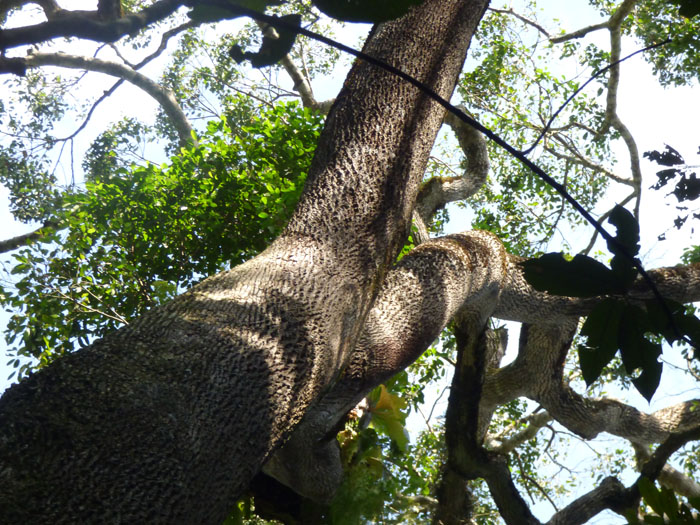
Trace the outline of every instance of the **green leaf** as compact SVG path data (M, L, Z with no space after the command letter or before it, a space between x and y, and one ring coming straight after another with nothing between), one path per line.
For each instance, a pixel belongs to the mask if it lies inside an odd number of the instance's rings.
M248 59L254 67L259 68L271 65L277 62L290 52L297 36L298 32L287 29L277 28L278 38L273 38L265 34L260 48L258 52L249 52L243 51L241 47L235 44L229 51L229 55L238 63ZM295 27L300 27L302 18L300 14L291 14L277 18Z
M620 320L625 307L623 302L612 299L605 299L594 308L587 318L581 330L581 335L588 337L585 345L578 346L580 368L587 386L591 385L599 376L604 367L611 361L618 349L618 337Z
M608 221L617 228L616 242L607 242L608 248L614 255L611 262L611 267L613 271L618 277L621 283L625 288L629 288L632 284L637 276L638 271L635 265L635 261L634 257L638 254L640 249L639 224L632 214L622 206L616 205L611 213Z
M321 11L330 17L343 21L354 22L379 23L398 18L406 13L412 6L420 4L424 0L313 0L313 4Z
M645 477L639 479L637 485L641 495L646 503L659 515L663 515L663 506L661 501L660 492L652 481Z
M645 312L636 306L628 305L621 316L619 334L618 338L622 360L627 371L630 375L640 370L639 375L632 380L636 388L649 402L659 385L663 366L658 359L662 352L661 345L647 340L644 334L649 328L649 322Z
M530 259L520 263L523 269L526 280L537 290L544 291L557 295L579 297L590 297L623 292L624 288L611 270L601 263L585 255L576 255L571 261L567 261L561 253L549 253L535 259Z

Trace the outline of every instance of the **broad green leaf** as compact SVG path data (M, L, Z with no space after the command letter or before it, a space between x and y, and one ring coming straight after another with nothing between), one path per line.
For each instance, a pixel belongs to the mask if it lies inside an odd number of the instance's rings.
M614 255L611 262L612 271L619 277L621 283L625 288L629 288L635 280L638 272L634 264L635 260L633 259L639 252L640 247L639 224L632 214L622 206L616 205L611 213L608 221L617 228L616 242L607 242L608 248Z
M642 394L649 402L659 385L663 366L658 360L662 352L661 345L648 340L644 335L649 329L649 322L645 312L636 306L628 305L625 309L620 319L619 342L622 361L628 373L633 376L639 370L639 375L631 380L641 395Z
M561 253L548 253L538 258L527 260L521 263L526 280L537 290L548 292L555 295L578 297L591 297L624 292L624 288L611 270L601 263L585 255L577 255L570 261L566 260Z
M653 482L645 477L639 479L637 485L641 495L644 500L657 514L662 515L663 513L663 508L659 491Z
M398 18L407 12L412 6L420 4L423 0L313 0L313 4L321 11L328 16L342 21L353 22L379 23Z
M229 50L229 55L238 63L248 59L254 67L259 68L271 65L277 62L290 52L295 41L297 33L291 30L277 27L276 30L278 34L278 38L273 38L267 35L264 36L261 46L258 52L244 52L240 46L236 45ZM296 27L300 27L301 21L301 15L295 14L279 17L279 19L292 26Z
M650 327L653 332L661 335L670 343L676 342L683 337L690 339L694 347L700 348L700 319L693 315L687 312L685 306L680 303L666 299L664 300L666 307L665 309L657 299L646 301L646 308Z
M587 386L591 385L599 376L604 367L611 361L618 349L618 338L620 318L625 307L623 302L612 299L605 299L594 308L589 315L581 330L581 335L588 337L586 343L578 347L580 367Z

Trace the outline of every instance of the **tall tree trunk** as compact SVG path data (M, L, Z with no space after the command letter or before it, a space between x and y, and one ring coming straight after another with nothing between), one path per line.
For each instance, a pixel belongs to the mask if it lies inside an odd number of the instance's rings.
M315 398L340 376L378 290L405 237L418 188L434 140L443 118L443 109L413 87L372 66L359 62L354 66L328 118L305 189L296 212L282 236L260 256L232 270L210 278L163 307L149 312L131 325L56 363L10 389L0 401L0 513L6 523L91 523L96 522L167 523L220 523L270 453L279 446ZM485 0L427 1L401 19L375 28L363 51L403 69L449 99L463 63L469 41L489 1Z

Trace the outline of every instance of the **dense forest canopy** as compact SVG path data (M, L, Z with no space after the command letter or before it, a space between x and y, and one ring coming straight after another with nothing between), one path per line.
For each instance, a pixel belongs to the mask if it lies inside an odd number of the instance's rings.
M682 116L673 114L647 151L618 108L626 60L645 61L661 86L696 88L700 71L700 8L689 0L595 0L540 9L534 0L502 5L482 0L376 2L104 0L90 6L68 2L0 0L0 177L13 217L31 229L0 240L3 257L0 303L8 314L4 337L14 385L0 402L0 513L10 523L76 522L233 523L588 523L697 523L700 506L700 415L698 394L700 325L692 303L700 299L700 248L694 240L699 192L695 152L666 141ZM354 22L376 22L357 61L307 32L331 38L357 34ZM645 271L645 243L654 238L682 256ZM573 199L610 233L606 240L566 198ZM372 57L407 74L420 88L368 61ZM590 13L591 22L570 26L573 10ZM456 104L447 113L427 91ZM331 84L341 91L329 99L319 97ZM654 232L638 228L656 221Z

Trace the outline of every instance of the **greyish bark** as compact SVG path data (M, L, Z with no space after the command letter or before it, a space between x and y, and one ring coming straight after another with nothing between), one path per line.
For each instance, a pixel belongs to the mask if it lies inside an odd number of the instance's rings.
M241 266L208 279L185 294L83 350L62 359L7 391L0 401L0 505L5 523L221 523L260 466L302 417L310 403L338 377L348 358L387 270L403 242L421 178L444 111L415 88L369 65L355 64L330 114L300 204L284 234L258 257ZM427 1L400 20L376 27L364 49L423 81L444 97L449 99L464 60L469 41L487 5L487 0Z

